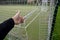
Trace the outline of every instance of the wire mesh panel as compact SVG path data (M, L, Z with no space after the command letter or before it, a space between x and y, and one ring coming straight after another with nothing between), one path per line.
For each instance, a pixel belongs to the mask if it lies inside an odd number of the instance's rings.
M50 35L52 24L51 26L52 23L54 11L56 3L56 1L54 0L14 0L16 1L12 0L9 0L5 1L1 1L0 3L2 4L10 4L8 5L0 5L0 14L1 12L0 17L1 17L0 20L1 22L5 20L6 18L7 20L7 16L9 18L14 15L15 11L18 9L22 12L19 14L23 16L25 20L24 19L24 23L17 25L15 25L15 26L8 34L4 40L49 40L50 39ZM1 2L2 2L3 3L1 3ZM13 5L10 5L11 4ZM20 5L17 5L18 4Z

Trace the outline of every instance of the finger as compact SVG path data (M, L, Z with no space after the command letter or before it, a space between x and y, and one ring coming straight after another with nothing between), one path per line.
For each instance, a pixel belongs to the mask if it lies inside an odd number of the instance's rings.
M16 15L19 16L20 16L20 12L21 11L17 10Z
M22 16L21 18L21 23L23 23L24 22L24 18Z
M20 14L20 11L18 9L17 14Z

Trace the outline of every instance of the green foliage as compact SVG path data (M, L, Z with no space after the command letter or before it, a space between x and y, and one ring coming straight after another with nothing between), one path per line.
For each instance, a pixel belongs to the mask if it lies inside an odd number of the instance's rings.
M56 18L56 22L53 35L53 40L60 40L60 7L59 5L58 13Z

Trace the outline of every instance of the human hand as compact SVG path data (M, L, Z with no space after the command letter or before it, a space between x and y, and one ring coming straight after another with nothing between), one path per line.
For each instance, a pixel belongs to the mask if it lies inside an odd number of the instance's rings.
M20 11L17 11L16 15L11 18L15 21L14 22L16 25L24 22L24 19L21 15L20 17L20 13L19 15Z

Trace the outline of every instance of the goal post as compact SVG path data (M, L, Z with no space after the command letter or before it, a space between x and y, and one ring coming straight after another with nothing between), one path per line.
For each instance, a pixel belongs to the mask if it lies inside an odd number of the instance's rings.
M54 13L53 16L52 24L50 34L50 39L48 40L54 40L53 37L54 34L53 34L55 26L56 20L58 9L58 8L60 1L58 0L56 0L55 7Z

